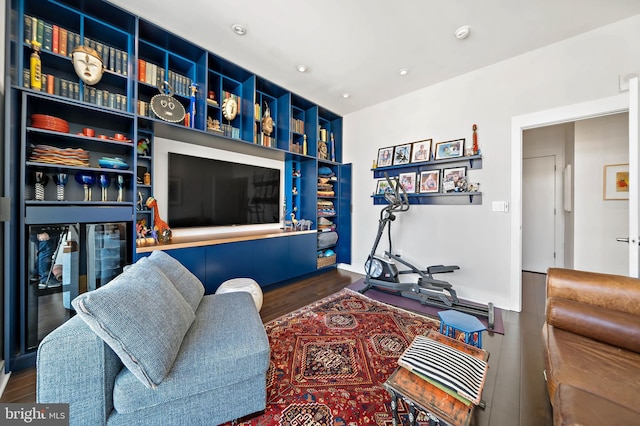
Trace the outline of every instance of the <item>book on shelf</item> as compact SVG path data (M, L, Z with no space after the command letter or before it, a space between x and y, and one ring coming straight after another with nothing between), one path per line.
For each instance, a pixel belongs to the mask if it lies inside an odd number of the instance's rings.
M58 52L60 55L67 56L68 52L67 46L68 42L68 30L64 28L60 27L59 26L58 37L59 41L58 39L59 52Z
M52 24L52 49L53 53L59 54L59 26L54 24L53 26Z
M51 24L49 23L44 23L42 50L51 52L52 51L53 41L52 36L53 38L53 29Z

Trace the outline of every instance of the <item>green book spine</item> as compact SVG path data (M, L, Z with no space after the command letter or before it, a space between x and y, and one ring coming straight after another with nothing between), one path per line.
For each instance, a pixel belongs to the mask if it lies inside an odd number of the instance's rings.
M37 27L37 34L36 39L40 44L42 46L44 39L44 21L40 20L38 20Z
M24 37L25 43L29 44L30 45L32 40L32 36L33 30L32 26L33 20L34 18L25 14L24 17Z
M52 51L52 37L53 29L52 24L48 23L44 23L44 29L43 42L42 47L43 51Z
M109 68L107 68L111 71L115 71L116 60L115 57L116 56L115 51L116 49L112 47L110 47L109 60Z

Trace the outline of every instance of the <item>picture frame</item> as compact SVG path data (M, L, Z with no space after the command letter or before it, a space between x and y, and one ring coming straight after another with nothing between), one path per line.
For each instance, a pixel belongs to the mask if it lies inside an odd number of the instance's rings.
M392 166L393 162L394 147L387 147L378 149L377 167L381 167Z
M431 160L431 153L432 139L427 139L412 143L411 153L411 163L426 162Z
M604 165L603 182L603 200L629 200L629 163L625 164Z
M417 192L417 184L416 180L417 172L407 172L405 173L399 173L398 178L400 185L402 185L406 193L408 194Z
M452 158L462 157L464 153L465 138L436 143L435 147L434 158L436 160L440 160Z
M464 192L466 189L466 167L456 167L454 168L447 168L443 169L442 180L442 186L443 192L449 193L450 192Z
M384 178L382 179L378 179L376 184L376 188L375 195L384 195L389 189L389 182ZM392 183L394 182L392 179Z
M419 187L419 193L438 193L440 190L440 170L428 170L420 172Z
M409 164L411 157L411 143L408 144L398 145L394 147L393 165L398 165Z

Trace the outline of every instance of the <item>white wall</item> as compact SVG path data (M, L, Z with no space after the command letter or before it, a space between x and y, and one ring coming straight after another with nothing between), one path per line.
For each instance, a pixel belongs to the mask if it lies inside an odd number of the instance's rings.
M457 263L462 269L444 277L453 284L461 297L482 302L492 301L497 306L509 309L518 309L510 287L510 214L491 212L492 201L508 201L510 193L511 118L519 115L618 95L618 75L640 71L640 14L627 19L578 36L345 116L344 121L344 160L353 163L353 263L344 267L360 272L375 235L379 206L373 206L369 196L374 188L370 168L379 148L429 138L439 141L464 137L471 141L471 127L476 122L483 156L483 169L470 172L471 179L480 182L484 203L479 206L414 206L394 223L394 247L403 250L405 257L422 265L445 263ZM390 78L401 78L390 74Z
M576 269L623 275L628 274L628 254L627 245L616 241L617 237L628 237L628 200L603 200L603 170L605 165L629 163L628 143L629 139L628 114L625 113L575 122L575 162L574 265Z

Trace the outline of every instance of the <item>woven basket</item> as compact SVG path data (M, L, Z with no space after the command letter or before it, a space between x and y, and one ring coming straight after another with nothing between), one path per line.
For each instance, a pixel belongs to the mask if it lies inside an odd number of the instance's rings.
M318 258L317 261L317 268L322 268L336 263L336 255L334 254L335 255L324 257Z

